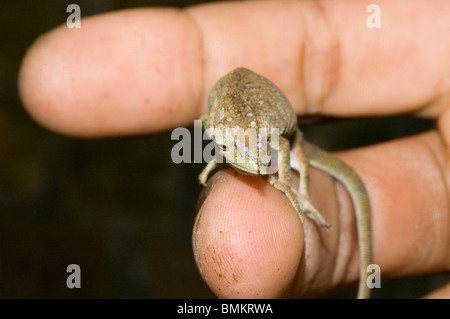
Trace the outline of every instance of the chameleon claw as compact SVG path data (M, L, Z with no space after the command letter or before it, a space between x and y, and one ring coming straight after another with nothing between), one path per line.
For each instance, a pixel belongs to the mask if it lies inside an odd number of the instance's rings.
M323 216L312 204L309 199L310 198L300 198L299 202L301 207L301 209L308 217L312 219L322 228L329 229L330 225Z
M207 174L203 174L203 171L199 176L198 178L199 182L200 185L205 186L206 186L206 183L208 178Z

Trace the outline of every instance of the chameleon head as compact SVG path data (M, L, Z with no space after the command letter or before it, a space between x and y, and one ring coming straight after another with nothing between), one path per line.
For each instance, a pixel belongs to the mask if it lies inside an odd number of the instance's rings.
M238 125L232 126L220 124L214 129L214 139L218 147L218 150L226 162L228 164L242 173L253 175L266 174L266 170L270 163L270 140L265 132L267 130L260 130L252 128L243 129ZM269 153L265 151L269 149Z
M267 129L258 127L260 122L257 115L247 108L236 108L235 106L244 102L234 96L228 96L218 109L216 115L213 137L218 147L218 150L228 164L242 173L254 175L262 174L266 174L266 170L270 163L271 147L270 140L270 136ZM245 110L245 112L237 111L235 110Z

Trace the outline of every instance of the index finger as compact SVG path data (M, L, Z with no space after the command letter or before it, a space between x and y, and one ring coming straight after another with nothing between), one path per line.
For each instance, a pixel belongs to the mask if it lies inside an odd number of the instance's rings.
M442 79L448 78L450 41L446 35L450 22L446 19L444 6L450 6L448 2L442 1L434 7L424 2L396 2L378 1L382 14L382 29L371 29L366 26L368 2L354 1L340 2L324 1L320 2L270 2L218 3L190 8L186 10L166 9L138 9L112 13L83 19L81 29L70 29L62 26L41 37L30 49L23 62L19 80L21 97L26 108L38 122L50 129L64 134L88 137L127 135L158 132L182 125L190 125L200 114L206 112L207 93L218 78L237 66L244 66L271 79L286 94L298 113L321 113L326 115L345 116L379 115L416 111L435 116L444 101L443 94L450 84ZM428 19L432 14L437 18L433 22ZM415 17L414 23L410 23L410 16Z

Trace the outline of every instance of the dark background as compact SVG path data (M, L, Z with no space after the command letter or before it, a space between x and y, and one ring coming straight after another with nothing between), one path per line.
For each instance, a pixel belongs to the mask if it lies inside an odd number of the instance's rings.
M17 93L17 76L21 61L27 49L39 35L65 22L68 15L66 8L71 3L80 4L82 17L115 10L143 6L171 6L184 7L201 1L107 1L1 0L0 5L0 279L0 298L209 298L214 296L203 282L195 266L191 245L191 234L196 212L197 197L201 189L197 182L197 177L204 164L174 164L169 155L175 142L170 140L170 133L132 138L117 138L94 140L74 139L51 133L33 122L23 109ZM328 119L303 128L308 139L330 150L335 150L379 142L431 129L434 122L403 117L399 118L365 119L338 121ZM381 282L382 288L374 293L379 297L418 297L437 286L444 284L448 278L443 275ZM73 263L81 266L81 289L68 289L66 285L66 267ZM355 290L340 294L335 297L354 297Z

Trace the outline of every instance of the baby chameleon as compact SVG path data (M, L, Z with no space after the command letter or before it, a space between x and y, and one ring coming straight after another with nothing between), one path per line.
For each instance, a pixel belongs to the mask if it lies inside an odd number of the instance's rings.
M370 298L370 289L366 283L368 275L367 268L372 262L372 253L370 215L370 204L366 190L359 176L346 164L337 158L304 140L302 133L298 127L296 115L290 103L282 92L269 80L245 68L237 68L220 79L211 90L208 101L210 113L201 117L202 124L208 136L214 140L227 164L243 174L262 175L271 185L285 194L295 209L302 223L305 221L305 215L311 218L322 228L331 227L310 201L308 185L309 165L316 167L340 181L351 195L356 215L360 256L360 277L358 298ZM218 166L217 162L213 159L199 175L200 184L205 185L209 174ZM291 167L300 173L299 191L291 185Z

